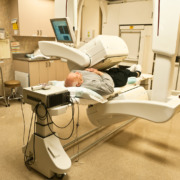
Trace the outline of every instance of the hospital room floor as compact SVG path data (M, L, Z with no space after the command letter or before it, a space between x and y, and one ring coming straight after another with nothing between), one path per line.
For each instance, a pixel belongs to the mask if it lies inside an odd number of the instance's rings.
M180 113L179 113L166 123L158 124L141 119L137 119L126 127L125 127L117 134L110 139L104 142L99 144L92 149L82 155L72 163L72 166L63 180L146 180L175 180L180 179L180 122ZM0 143L0 180L43 180L47 178L33 170L28 170L25 166L22 152L23 140L23 130L24 126L20 101L11 102L11 107L4 107L2 102L0 102L0 128L1 126L0 135L1 140ZM86 117L86 106L80 106L80 125L78 130L69 141L73 139L77 134L80 135L94 128ZM70 151L66 152L70 155L77 152L83 148L86 144L99 138L106 133L122 124L120 123L116 124L116 125L109 127L100 133L97 134L78 146L73 147ZM23 108L26 129L25 138L27 141L27 136L32 113L31 108L27 103L21 107ZM69 113L60 117L55 117L54 121L59 122L59 118L61 118L61 123L67 122L71 117L71 109L69 109ZM61 136L67 136L71 128L70 126L68 131L61 132L60 130L57 130L58 134L61 133ZM62 144L66 144L67 142L61 140ZM78 111L76 110L76 117Z

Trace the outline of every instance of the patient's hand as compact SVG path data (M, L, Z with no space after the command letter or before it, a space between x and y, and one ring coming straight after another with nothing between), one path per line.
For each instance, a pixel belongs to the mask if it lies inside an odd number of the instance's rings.
M97 69L93 68L87 68L84 70L91 72L97 71Z
M103 76L103 72L96 70L98 69L91 68L87 68L84 70L91 72L93 72L101 76L102 74Z

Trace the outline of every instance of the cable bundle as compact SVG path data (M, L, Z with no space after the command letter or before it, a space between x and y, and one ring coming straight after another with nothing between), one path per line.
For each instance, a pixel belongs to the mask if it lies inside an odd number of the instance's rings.
M24 159L25 164L29 169L29 166L33 164L35 161L35 135L36 135L35 131L35 127L37 120L37 118L42 121L46 120L47 118L47 124L52 134L61 140L66 140L72 137L74 130L74 104L72 98L70 102L71 103L72 111L72 117L70 121L64 126L59 126L55 123L53 121L51 117L45 104L41 102L38 103L33 110L30 124L28 136L26 147L25 146ZM53 131L49 125L51 123L57 127L62 129L66 128L72 123L73 123L71 132L69 136L67 137L61 137L56 135ZM33 120L34 118L34 125L33 148L33 154L31 155L27 155L27 149L29 144L30 136ZM45 112L40 114L39 108L43 108ZM79 110L78 112L78 120L79 118ZM79 121L77 124L77 128L79 125ZM34 116L35 113L35 118Z

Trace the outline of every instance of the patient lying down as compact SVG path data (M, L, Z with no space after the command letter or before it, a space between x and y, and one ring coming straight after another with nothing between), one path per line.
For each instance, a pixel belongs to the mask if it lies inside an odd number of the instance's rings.
M135 65L135 64L131 66L131 67L124 70L123 70L119 68L112 68L103 72L93 68L88 68L84 70L74 70L69 73L65 81L65 87L82 87L90 89L96 92L101 95L106 95L110 94L114 92L114 87L120 87L125 86L129 77L139 77L141 74L141 66L139 65Z

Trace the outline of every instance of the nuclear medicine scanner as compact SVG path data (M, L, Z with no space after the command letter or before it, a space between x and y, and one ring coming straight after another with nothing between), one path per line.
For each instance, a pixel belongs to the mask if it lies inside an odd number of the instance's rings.
M161 123L167 121L180 110L180 100L178 95L171 95L171 81L177 49L177 45L179 41L179 31L180 9L179 11L180 2L176 1L160 1L154 0L153 39L153 50L156 54L155 72L154 74L152 91L147 91L142 87L138 85L128 85L125 87L115 89L114 93L108 96L102 96L90 90L79 87L65 88L62 82L58 82L52 81L50 89L43 90L42 87L31 87L23 89L24 101L32 106L33 111L38 114L35 133L32 135L27 144L23 149L25 155L25 159L29 166L33 168L49 178L56 174L61 174L66 173L71 166L71 161L62 146L60 142L57 134L53 132L52 116L65 113L67 108L75 103L83 104L87 104L87 114L90 122L96 126L106 126L123 121L127 121L135 117L139 117L157 123ZM48 56L55 56L66 59L70 70L75 69L84 69L88 67L93 67L102 70L113 67L128 56L128 48L126 44L120 37L107 35L99 35L78 49L68 45L68 40L73 41L73 34L69 29L69 36L63 37L65 41L58 42L61 38L61 34L56 34L57 42L43 41L39 41L39 47L43 55ZM71 29L68 18L52 20L52 23L55 33L61 20L66 21L66 25ZM167 15L167 10L171 12L171 19Z

